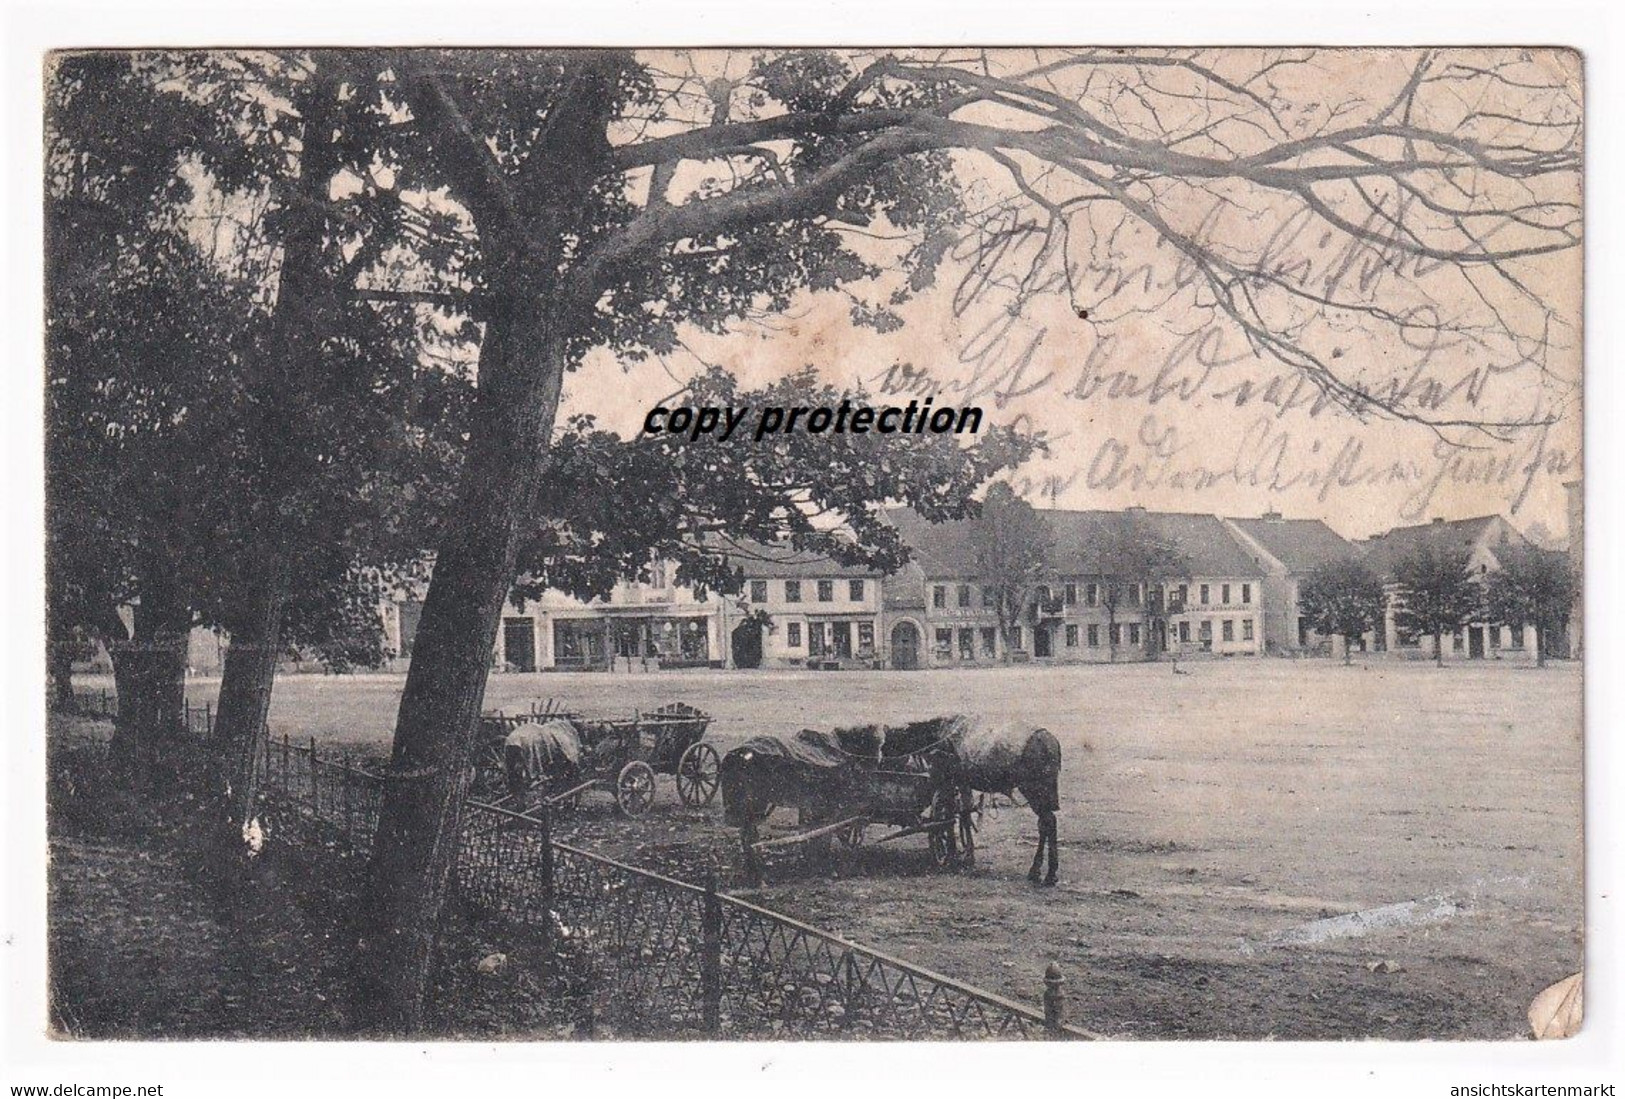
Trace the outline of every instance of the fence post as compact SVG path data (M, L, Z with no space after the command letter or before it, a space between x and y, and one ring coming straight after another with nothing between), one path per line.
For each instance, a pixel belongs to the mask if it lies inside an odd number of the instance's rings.
M289 734L285 731L282 743L282 768L281 779L283 796L292 798L290 775L290 760L291 744Z
M707 870L702 913L702 939L701 978L703 1009L703 1027L708 1034L718 1035L721 1031L722 972L721 967L722 908L717 889L717 875L714 867Z
M553 926L556 902L554 873L555 869L554 851L551 835L551 809L545 798L540 805L537 817L541 848L540 863L541 888L543 911L543 949L550 968L554 960Z
M350 757L347 753L344 757L341 779L341 796L344 821L344 837L346 845L352 844L353 840L352 802L351 795L352 773Z
M1043 1001L1046 1029L1052 1038L1062 1036L1064 1021L1064 987L1065 979L1058 964L1052 962L1047 965L1044 976L1044 990Z
M313 818L320 824L319 797L319 777L316 742L313 734L308 739L309 752L310 804Z
M212 739L212 702L206 702L204 707L205 711L205 735Z

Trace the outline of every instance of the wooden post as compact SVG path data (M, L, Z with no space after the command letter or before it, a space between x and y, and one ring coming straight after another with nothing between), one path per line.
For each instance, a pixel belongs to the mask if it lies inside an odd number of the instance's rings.
M319 777L317 767L317 751L315 739L312 734L309 738L309 749L310 805L313 817L320 821L319 802Z
M554 945L552 938L554 911L556 904L554 873L555 869L554 851L551 836L551 807L544 798L538 809L537 815L539 836L541 847L539 868L543 910L543 943L544 957L551 969Z
M344 820L344 838L347 845L352 842L354 830L352 816L352 804L351 793L352 773L350 757L346 754L343 760L343 767L341 779L341 796Z
M1051 962L1046 968L1044 976L1045 987L1043 1001L1046 1028L1053 1039L1063 1035L1064 1006L1064 987L1065 979L1058 964Z
M717 877L715 869L711 867L706 874L702 913L701 985L703 1009L703 1025L706 1033L715 1036L721 1033L722 970L721 964L722 908L717 889Z
M212 702L206 702L204 707L205 711L205 736L212 738Z
M281 776L283 797L291 797L290 781L289 777L291 744L289 734L285 732L282 744L282 772Z

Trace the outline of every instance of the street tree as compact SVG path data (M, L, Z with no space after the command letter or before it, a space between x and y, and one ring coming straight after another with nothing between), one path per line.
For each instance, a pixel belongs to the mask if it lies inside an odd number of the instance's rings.
M1341 636L1344 640L1344 664L1351 664L1353 642L1369 630L1378 630L1383 628L1386 598L1382 581L1360 558L1349 557L1324 561L1314 567L1303 582L1299 592L1299 607L1302 615L1317 632L1327 636Z
M1393 578L1396 588L1395 622L1398 629L1411 636L1432 636L1434 644L1436 664L1443 667L1443 637L1454 633L1483 611L1483 589L1469 571L1469 551L1462 549L1429 543L1418 547L1395 563Z
M1537 666L1545 667L1549 639L1563 632L1579 596L1579 580L1566 554L1536 546L1507 543L1496 550L1500 568L1488 574L1484 582L1484 603L1487 621L1517 629L1532 627L1534 635Z
M1125 607L1136 612L1142 628L1142 651L1153 656L1158 619L1165 622L1170 609L1160 594L1167 582L1189 576L1189 564L1178 543L1164 535L1142 512L1133 510L1097 516L1078 551L1088 576L1094 578L1101 606L1106 610L1109 660L1116 661L1120 613Z
M1052 583L1056 575L1053 560L1055 533L1028 501L1018 496L1006 482L991 485L982 504L981 519L977 525L975 550L977 577L984 591L991 594L999 630L1002 660L1009 661L1012 632L1030 617L1041 589Z

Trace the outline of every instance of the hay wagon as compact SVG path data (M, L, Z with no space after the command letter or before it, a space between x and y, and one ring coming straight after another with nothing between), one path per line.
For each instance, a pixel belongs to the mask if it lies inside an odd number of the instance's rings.
M928 752L888 755L854 752L835 735L805 729L791 737L760 736L731 751L722 759L721 782L726 822L739 828L746 875L755 882L762 878L762 853L776 848L799 847L820 858L836 841L847 847L882 844L914 836L925 836L934 864L943 869L958 864L959 793L946 753ZM763 838L759 830L770 814L780 807L798 810L798 829L791 834ZM878 826L891 829L871 839L870 830Z
M553 806L573 805L592 790L610 791L621 811L631 818L643 816L653 804L657 775L672 775L682 804L695 808L711 804L719 789L720 759L717 750L703 738L712 717L680 702L619 718L591 718L568 710L551 701L516 715L497 713L483 716L476 753L476 788L487 795L504 792L510 797L526 796ZM533 734L517 754L510 733L533 726Z

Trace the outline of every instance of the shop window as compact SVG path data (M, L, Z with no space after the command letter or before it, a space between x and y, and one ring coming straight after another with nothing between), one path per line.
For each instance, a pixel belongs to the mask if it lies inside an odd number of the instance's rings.
M786 639L787 647L794 648L800 648L802 645L802 627L800 623L794 622L788 624Z

